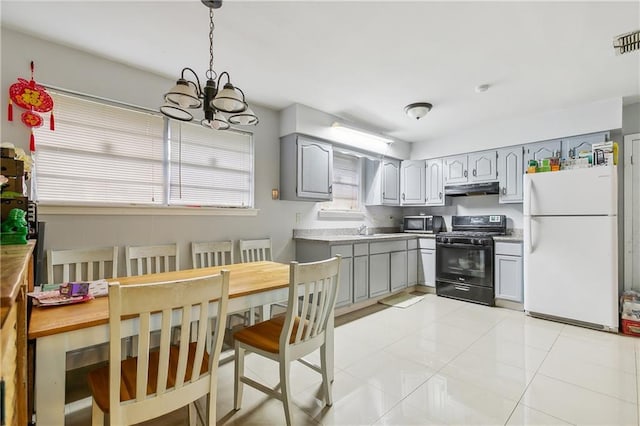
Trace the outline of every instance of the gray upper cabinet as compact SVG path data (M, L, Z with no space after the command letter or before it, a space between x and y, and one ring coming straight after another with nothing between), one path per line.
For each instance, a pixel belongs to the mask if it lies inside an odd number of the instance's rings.
M500 189L499 198L499 203L521 203L523 199L523 158L524 150L523 146L505 148L498 150L497 161L498 177Z
M419 161L402 161L401 166L401 205L425 205L425 163L424 159Z
M365 205L400 205L400 161L392 159L365 159Z
M426 160L426 166L425 171L426 181L425 190L426 188L425 204L431 206L440 206L445 205L443 174L443 160L441 159Z
M490 151L485 151L472 153L468 154L468 182L486 182L495 181L497 178L496 160L497 158L495 149Z
M465 155L454 156L445 158L443 163L444 179L444 185L449 185L463 183L468 183L468 157L465 153Z
M609 132L604 132L600 133L565 138L562 139L562 158L568 159L571 158L578 158L580 153L584 151L591 153L592 145L595 144L604 142L608 139Z
M281 138L280 166L280 183L281 199L286 200L309 201L324 201L332 199L333 166L333 148L331 144L304 136L292 134Z
M534 143L529 144L525 145L524 158L524 163L525 169L528 165L530 160L539 160L547 158L556 157L560 154L561 150L561 140L553 140Z

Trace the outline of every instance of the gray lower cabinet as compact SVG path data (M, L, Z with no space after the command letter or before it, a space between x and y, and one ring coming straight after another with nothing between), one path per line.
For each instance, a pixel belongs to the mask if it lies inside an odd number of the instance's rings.
M346 306L352 303L352 287L353 289L352 280L352 256L353 252L352 245L336 245L331 247L330 256L332 257L338 254L342 256L340 271L340 283L336 303L336 307Z
M399 290L407 287L408 281L407 256L406 248L404 251L399 251L390 253L390 277L391 291Z
M418 238L418 284L430 287L435 287L436 273L436 260L435 239L431 238Z
M418 249L411 249L407 251L407 284L410 286L418 284Z
M519 303L523 303L523 274L522 251L522 245L519 241L515 243L495 242L495 297Z
M369 255L364 256L357 256L353 258L353 280L354 296L353 301L356 303L365 300L369 298Z
M376 297L390 292L390 258L388 253L383 253L379 254L372 254L369 258L369 297Z

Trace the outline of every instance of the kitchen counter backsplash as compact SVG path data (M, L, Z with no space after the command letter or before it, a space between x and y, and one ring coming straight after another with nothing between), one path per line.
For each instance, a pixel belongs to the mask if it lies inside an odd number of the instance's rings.
M293 238L320 237L342 235L359 235L359 231L358 228L329 228L325 229L293 229ZM368 227L368 232L377 234L388 233L400 233L400 227Z

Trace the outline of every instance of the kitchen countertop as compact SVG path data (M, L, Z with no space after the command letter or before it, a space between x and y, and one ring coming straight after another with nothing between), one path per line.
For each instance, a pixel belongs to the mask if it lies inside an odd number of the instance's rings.
M507 233L507 235L499 236L495 236L493 237L494 241L501 242L522 242L523 240L523 230L521 229L509 229Z
M306 241L313 241L333 243L335 242L344 243L350 243L371 242L393 240L407 240L414 239L418 237L435 238L433 234L422 235L407 233L377 233L379 234L365 235L314 235L316 236L309 235L293 237L295 240Z

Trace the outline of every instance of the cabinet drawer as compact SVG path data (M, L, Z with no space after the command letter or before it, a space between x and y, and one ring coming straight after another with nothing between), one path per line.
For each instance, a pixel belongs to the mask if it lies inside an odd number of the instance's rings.
M394 241L386 242L370 243L370 254L386 253L394 251L402 251L407 249L407 244L406 240L401 241Z
M361 244L354 244L354 256L359 256L368 255L369 253L369 245L368 243L365 243Z
M418 240L418 244L419 248L430 249L435 249L436 247L436 242L435 238L419 238Z
M352 257L353 255L353 250L352 245L334 245L336 246L331 246L331 248L330 252L332 257L338 254L342 255L344 257Z
M501 242L495 242L495 246L494 251L496 255L522 256L522 244L518 242L517 243Z
M416 249L418 246L418 240L416 239L410 239L412 240L407 240L407 246L408 250Z

